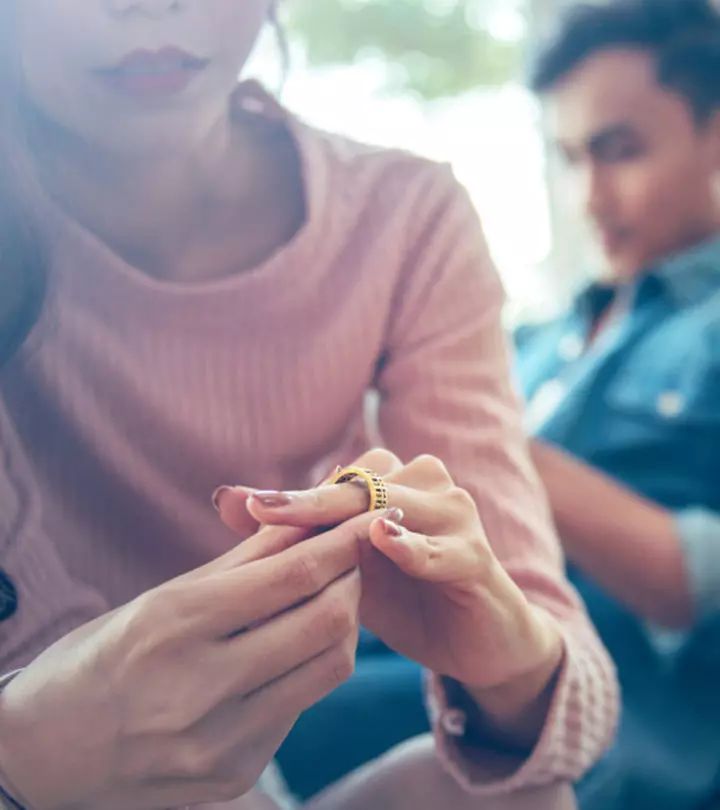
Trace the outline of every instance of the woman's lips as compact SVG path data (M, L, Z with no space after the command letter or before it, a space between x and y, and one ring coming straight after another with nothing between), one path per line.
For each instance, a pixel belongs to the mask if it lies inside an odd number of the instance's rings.
M175 95L183 91L208 66L208 60L202 59L175 47L168 47L156 51L138 50L129 54L114 66L97 71L97 75L110 89L123 95L140 99L156 99Z

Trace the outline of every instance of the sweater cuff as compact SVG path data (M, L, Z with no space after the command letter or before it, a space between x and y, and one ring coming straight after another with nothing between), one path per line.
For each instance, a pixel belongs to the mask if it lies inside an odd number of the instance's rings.
M0 784L0 810L25 810L4 788L2 784ZM0 677L0 692L18 675L24 670L19 669L8 673Z
M616 716L618 696L612 681L603 683L598 676L597 662L588 657L588 648L568 631L563 630L564 655L547 718L537 744L526 757L492 748L492 742L482 743L470 731L467 713L453 694L450 684L435 674L430 674L427 683L428 705L439 757L444 766L466 791L479 796L500 796L519 790L540 787L559 781L576 782L609 745L613 724L608 722L608 716Z

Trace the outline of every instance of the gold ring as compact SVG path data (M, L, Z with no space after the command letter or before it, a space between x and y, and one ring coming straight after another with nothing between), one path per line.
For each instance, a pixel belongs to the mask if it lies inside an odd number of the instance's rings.
M370 500L368 511L371 512L388 508L388 492L386 484L382 477L372 470L354 466L350 466L340 469L332 478L329 484L339 484L348 483L355 480L361 480L366 486L369 492Z

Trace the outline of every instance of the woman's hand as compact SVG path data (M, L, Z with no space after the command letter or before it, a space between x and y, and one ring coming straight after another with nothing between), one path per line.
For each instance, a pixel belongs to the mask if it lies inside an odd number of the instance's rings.
M357 571L359 548L376 516L364 515L307 543L297 543L302 531L268 528L215 562L163 585L68 635L35 660L0 694L0 767L3 784L32 810L80 809L133 810L222 801L250 790L301 712L328 693L352 673L357 636L360 581ZM270 547L274 556L263 558L256 551Z
M532 703L545 690L559 666L563 651L559 631L551 617L531 605L498 562L487 540L471 495L456 486L443 464L433 457L420 457L405 467L387 451L374 451L359 459L354 465L374 469L386 479L390 505L403 511L403 527L385 518L374 523L360 559L363 579L362 622L394 649L438 673L458 680L481 703L494 704L495 690L505 691L519 712ZM264 524L284 524L303 527L334 525L360 514L368 507L368 494L363 484L324 486L305 492L254 492L248 499L245 492L239 496L254 518ZM220 513L232 529L236 505L234 490L226 490L219 500Z

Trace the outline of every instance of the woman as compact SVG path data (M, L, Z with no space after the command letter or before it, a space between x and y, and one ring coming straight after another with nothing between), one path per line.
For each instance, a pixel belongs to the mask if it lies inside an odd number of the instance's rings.
M499 323L501 294L470 204L446 169L400 154L372 150L310 130L257 90L235 82L272 5L264 0L123 0L25 0L3 4L4 153L2 210L4 303L2 395L2 561L5 602L0 639L3 671L13 671L0 700L0 781L7 801L31 808L156 808L228 800L250 791L297 716L350 674L359 616L382 638L433 670L439 747L467 797L577 777L601 752L613 728L616 700L612 670L561 570L560 554L521 437ZM283 489L307 487L366 448L362 400L370 387L381 391L380 429L388 446L403 458L433 452L406 467L386 452L360 460L385 478L391 509L375 514L354 483L311 492L309 512L283 511ZM209 506L208 495L218 482L250 482L257 490L220 490L216 499L225 523L249 538L241 546ZM267 525L248 523L240 507Z

